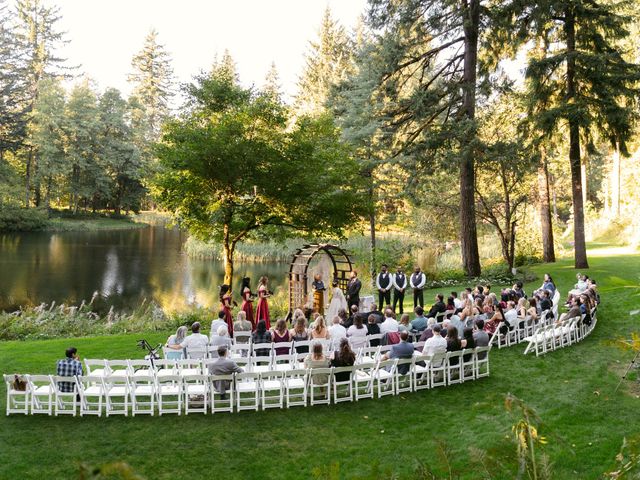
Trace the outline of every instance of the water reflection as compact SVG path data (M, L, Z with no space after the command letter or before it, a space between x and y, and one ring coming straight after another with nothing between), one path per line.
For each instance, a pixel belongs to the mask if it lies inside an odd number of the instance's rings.
M184 233L159 226L150 226L142 229L116 231L6 234L0 235L0 309L9 310L21 305L53 301L78 304L84 299L90 299L95 290L106 299L104 304L127 309L139 304L143 298L156 301L165 309L180 310L192 304L215 308L218 304L217 287L222 283L224 271L221 262L187 258L182 251L182 244L187 239ZM262 274L270 275L272 289L286 288L287 264L236 264L236 290L244 274L250 276L254 285Z

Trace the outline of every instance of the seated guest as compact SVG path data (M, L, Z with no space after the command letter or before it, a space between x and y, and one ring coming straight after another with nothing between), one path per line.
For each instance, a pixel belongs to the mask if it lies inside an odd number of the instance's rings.
M446 306L444 302L444 296L440 293L435 296L435 302L430 309L426 317L436 317L437 314L446 312Z
M329 339L329 333L328 329L325 324L325 321L323 316L318 315L315 320L314 324L310 331L310 340L317 339Z
M442 337L445 338L446 338L447 332L449 328L453 328L449 319L445 319L441 324L442 327L440 332Z
M518 321L517 316L518 316L515 304L512 300L507 302L506 310L503 311L505 320L509 325L509 326L513 328L517 326Z
M453 296L449 296L447 299L446 310L446 312L451 313L455 312L456 310L456 308Z
M462 309L459 313L459 317L462 322L466 324L468 321L472 320L475 315L473 303L471 299L467 298Z
M484 297L480 298L479 297L474 300L474 305L473 312L475 316L480 315L484 315L486 318L486 315L483 310L483 307Z
M247 320L245 311L242 310L238 312L237 319L233 326L234 332L243 331L252 331L252 326L251 322Z
M312 353L305 358L304 364L305 368L309 369L318 368L325 368L330 366L329 361L327 357L323 354L323 346L317 342L312 345ZM313 374L314 382L318 384L325 383L328 381L328 374Z
M400 321L398 327L398 331L401 332L405 331L408 332L411 330L411 325L409 321L409 315L405 313L401 315Z
M349 344L348 338L341 338L340 341L338 350L334 354L333 358L329 364L333 367L345 367L354 365L356 356ZM335 375L336 381L341 382L349 380L349 372L342 372Z
M56 367L56 375L66 377L74 377L83 375L83 368L75 347L68 347L65 352L65 358L58 361ZM61 392L75 392L75 382L59 382L58 387Z
M447 330L446 343L446 351L450 352L462 350L461 342L456 328L450 328ZM450 365L456 365L459 363L459 359L453 356L450 361Z
M585 294L580 296L580 308L581 312L584 316L583 321L586 326L591 325L592 322L591 313L593 305L589 296Z
M485 322L481 319L475 321L473 334L475 345L478 347L483 347L488 346L490 339L489 334L484 330L484 326Z
M461 339L462 337L464 328L466 327L465 322L462 321L458 315L452 315L449 321L452 328L456 328L458 331L458 335Z
M414 349L414 345L408 341L408 334L407 331L400 333L400 342L391 346L391 348L382 358L382 360L393 359L408 359L413 357ZM398 372L402 375L409 373L410 365L408 364L403 364L398 367Z
M473 297L476 302L479 298L481 303L484 302L485 296L483 293L485 288L481 285L477 285L474 291Z
M296 319L294 326L290 331L291 339L295 342L300 342L309 340L309 335L306 326L306 319L302 316ZM295 346L294 342L296 353L309 353L309 348L305 345L299 346Z
M210 345L213 347L217 347L224 346L230 349L232 342L228 334L228 330L226 325L218 327L217 335L212 335L210 341ZM212 348L210 352L212 357L215 358L217 348Z
M376 323L381 324L384 320L384 316L382 312L378 310L376 303L371 305L371 310L368 315L373 315L376 319Z
M474 332L472 328L465 328L463 332L463 336L461 340L461 345L463 349L473 349L477 346L474 337ZM462 357L464 362L468 362L471 358L473 354L466 354Z
M528 302L526 298L522 297L518 299L518 302L516 308L517 315L519 319L525 319L527 316L527 312Z
M498 306L495 312L491 318L484 324L484 331L488 333L490 336L494 334L498 327L500 323L504 321L504 315L501 308Z
M553 318L552 307L553 309L553 303L550 297L552 293L548 290L544 290L541 294L539 305L540 313L545 312L543 311L548 311L547 316Z
M411 322L411 331L415 333L419 333L423 331L427 328L427 320L424 315L424 311L422 306L416 306L415 311L416 317Z
M355 317L359 315L359 310L357 305L352 305L350 308L350 314L347 320L347 324L343 325L347 328L355 323Z
M543 283L539 289L534 292L534 296L535 294L539 299L544 291L550 291L550 296L552 299L555 293L556 289L554 282L549 274L544 274L544 279Z
M463 292L464 298L458 298L458 296L457 292L453 291L450 294L453 299L455 310L458 311L462 309L464 305L464 300L466 297L466 292Z
M209 375L229 375L235 373L239 373L243 372L243 369L237 365L234 361L227 358L228 347L221 345L217 349L217 358L207 366ZM226 392L230 385L231 381L229 380L214 380L213 385L216 392L220 393L223 399L225 398Z
M527 313L530 318L535 322L537 321L538 317L538 312L537 301L535 297L532 297L529 301L529 308L527 309Z
M290 333L287 328L285 319L280 319L276 322L276 326L272 333L272 339L273 343L287 343L292 341ZM290 351L289 347L278 347L280 348L274 346L276 355L288 355Z
M511 288L516 296L520 299L520 298L524 298L526 299L527 297L523 289L523 282L521 281L517 281L515 285Z
M367 335L373 335L381 333L379 324L377 324L375 315L369 315L368 319L367 328ZM380 339L369 340L370 346L380 346Z
M491 295L487 296L485 296L485 299L482 306L482 312L487 315L490 316L492 315L495 309L495 305L493 299Z
M347 337L350 339L352 347L356 349L366 346L367 342L366 335L367 337L368 332L367 328L363 324L362 316L358 315L355 319L355 324L350 326L347 332Z
M558 322L570 319L576 317L581 317L582 313L580 307L580 301L579 297L575 296L571 298L571 307L568 312L561 314Z
M185 349L193 348L196 349L206 349L209 342L209 338L207 336L200 333L200 322L194 322L191 327L192 333L191 335L186 336L184 340L180 344L176 345L169 345L168 347L176 350ZM226 321L220 326L226 326Z
M432 356L437 353L445 353L447 346L447 341L441 335L441 326L439 323L435 323L432 328L433 332L433 336L425 341L423 349L423 354Z
M219 327L224 325L228 327L225 318L225 313L224 311L220 311L219 313L218 311L218 318L211 322L210 334L211 336L215 335L218 330Z
M344 308L340 308L337 313L337 314L340 319L340 324L346 329L348 329L352 324L353 323L349 323L351 318L347 316L347 312Z
M385 314L384 321L380 325L380 333L384 335L384 334L392 332L399 332L399 323L395 320L393 311L389 308L385 309Z
M177 330L175 334L171 335L168 339L165 345L167 348L171 345L180 345L186 336L188 330L186 326L180 326ZM173 360L177 359L181 359L186 356L186 352L182 351L167 351L164 358Z
M426 341L434 335L433 326L437 323L435 319L436 318L429 318L427 321L427 328L424 329L419 339L420 342Z
M346 339L347 335L347 330L344 326L340 324L340 317L334 317L332 326L329 329L329 337L331 341L331 350L334 351L339 349L340 343L342 339Z
M252 344L268 343L272 343L272 336L270 331L266 329L266 324L265 320L259 320L257 324L256 329L252 335ZM270 350L265 348L255 350L255 354L258 356L265 356L269 355Z

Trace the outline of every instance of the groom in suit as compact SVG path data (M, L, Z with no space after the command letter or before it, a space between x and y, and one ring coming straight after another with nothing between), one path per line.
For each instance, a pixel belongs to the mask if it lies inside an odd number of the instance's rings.
M351 276L349 281L347 285L347 301L349 309L353 305L359 306L359 300L360 302L359 293L362 285L360 281L357 276L357 272L355 270L351 272Z

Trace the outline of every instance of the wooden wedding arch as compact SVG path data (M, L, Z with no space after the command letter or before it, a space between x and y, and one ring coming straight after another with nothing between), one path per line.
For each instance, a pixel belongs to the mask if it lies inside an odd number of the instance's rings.
M289 269L289 318L296 308L303 308L306 306L309 292L308 272L309 266L313 258L318 254L325 253L332 262L333 270L333 276L329 279L325 279L325 284L328 290L331 288L331 282L337 280L339 288L346 294L346 290L349 279L349 275L353 268L353 262L349 253L344 249L336 245L328 244L307 244L297 250L293 256Z

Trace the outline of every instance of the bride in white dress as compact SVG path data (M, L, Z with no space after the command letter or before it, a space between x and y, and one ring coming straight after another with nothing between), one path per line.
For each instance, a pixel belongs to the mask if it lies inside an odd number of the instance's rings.
M342 309L347 310L348 305L345 297L343 292L338 286L338 282L334 281L332 284L332 298L325 317L330 325L333 320L338 314L339 310Z

